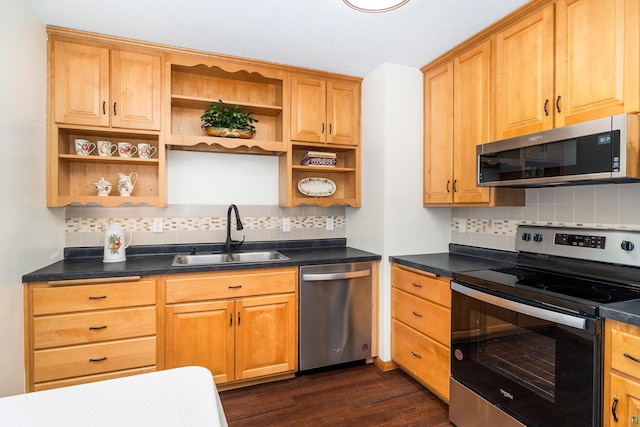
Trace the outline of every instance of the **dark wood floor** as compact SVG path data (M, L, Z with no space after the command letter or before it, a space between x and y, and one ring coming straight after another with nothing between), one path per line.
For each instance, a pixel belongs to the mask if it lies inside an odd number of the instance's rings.
M253 426L411 426L438 427L453 426L448 421L448 406L401 370L384 372L372 364L306 375L288 380L220 392L221 401L230 427Z

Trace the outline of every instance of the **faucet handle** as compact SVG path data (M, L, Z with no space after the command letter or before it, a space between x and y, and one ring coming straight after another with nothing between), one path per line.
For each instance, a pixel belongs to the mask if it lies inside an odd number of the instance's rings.
M238 248L245 242L245 235L243 235L243 237L241 241L236 241L232 240L232 246Z

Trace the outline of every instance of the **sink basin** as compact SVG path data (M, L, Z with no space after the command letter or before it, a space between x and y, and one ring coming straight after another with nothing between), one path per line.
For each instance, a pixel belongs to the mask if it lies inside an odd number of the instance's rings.
M242 263L263 262L285 260L290 259L277 251L273 250L264 251L240 252L228 254L224 253L218 254L205 254L183 255L176 255L171 266L186 266L209 265L236 263Z

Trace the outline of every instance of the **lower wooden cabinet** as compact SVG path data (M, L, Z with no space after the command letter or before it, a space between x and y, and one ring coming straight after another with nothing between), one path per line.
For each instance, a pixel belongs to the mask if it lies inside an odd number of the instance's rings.
M34 283L27 283L24 288L26 389L30 392L182 366L197 365L210 369L217 384L240 385L293 375L297 368L298 315L297 300L298 267L284 267L205 273L174 274L155 277L138 277Z
M157 320L156 301L158 279L151 277L147 278L133 277L106 282L102 280L82 280L66 282L30 283L25 286L25 355L26 391L36 391L157 370Z
M445 401L449 401L450 353L450 297L449 278L434 275L392 263L391 279L392 293L391 355L394 362Z
M165 336L166 342L165 360L167 368L191 365L205 366L212 371L216 384L221 384L296 371L297 364L297 268L265 269L175 276L166 280Z
M603 423L605 427L640 425L640 327L608 319L605 320L604 390Z

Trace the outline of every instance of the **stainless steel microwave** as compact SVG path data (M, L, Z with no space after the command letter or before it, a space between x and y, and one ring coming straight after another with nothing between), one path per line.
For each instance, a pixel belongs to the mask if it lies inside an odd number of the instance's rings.
M510 187L540 187L544 186L589 184L607 182L627 182L640 181L640 114L622 114L605 118L484 144L477 145L477 185L483 187L505 186Z

